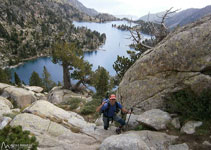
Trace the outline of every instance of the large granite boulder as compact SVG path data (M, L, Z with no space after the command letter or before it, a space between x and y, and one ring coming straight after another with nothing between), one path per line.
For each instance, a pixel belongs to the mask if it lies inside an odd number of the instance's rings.
M153 128L157 130L159 130L166 129L166 125L171 122L171 118L169 114L166 112L162 111L158 109L153 109L148 111L147 111L140 115L139 116L137 120L137 121Z
M10 107L11 108L12 108L12 104L6 99L2 97L0 97L0 117L4 114L6 114L11 113Z
M26 90L22 88L18 88L13 86L9 86L3 89L3 91L2 96L6 98L10 99L16 103L18 107L23 108L28 106L34 102L35 100L36 102L36 97L31 92Z
M86 101L89 101L93 99L90 97L86 97L88 96L78 94L73 92L70 90L64 89L61 87L55 87L49 92L48 97L48 101L54 104L59 104L71 99L72 98L78 98L82 99Z
M138 135L133 133L128 133L130 134L118 135L114 135L109 137L104 140L100 147L100 150L150 150L150 149L146 144Z
M54 122L47 119L44 119L38 116L31 114L25 113L17 115L11 122L10 125L12 126L16 126L21 125L23 128L23 130L27 130L34 134L37 138L39 142L39 149L48 150L65 150L69 149L74 150L83 150L85 149L90 150L97 149L97 148L99 144L96 143L96 139L90 136L83 134L78 133L74 133L60 124Z
M38 93L39 93L43 92L43 88L42 87L34 86L24 86L25 89Z
M57 122L65 126L70 126L74 127L78 129L85 134L90 135L90 136L95 138L98 141L102 141L109 136L114 134L115 133L115 129L116 128L112 127L107 131L106 132L103 128L103 126L96 126L96 124L85 121L83 117L78 114L74 112L66 111L62 109L47 101L43 100L39 100L35 102L30 106L23 110L23 112L31 113L35 115L39 116L43 118L49 119L52 121Z
M211 14L201 20L178 29L172 33L171 33L160 43L154 48L147 51L143 54L140 57L128 70L125 74L119 86L117 94L118 98L122 97L123 104L128 108L135 107L134 111L139 114L144 111L156 108L164 108L164 99L165 95L174 91L188 87L190 87L193 91L200 92L205 88L211 87L211 77L209 72L211 71L211 41L210 43L211 35Z
M4 83L0 83L0 96L2 94L4 89L10 86L10 85Z
M134 129L139 126L140 123L137 121L139 117L139 115L129 114L127 114L126 119L126 123L128 123L127 126L128 129Z
M1 96L0 97L0 103L3 103L9 106L10 109L14 108L13 107L12 103L7 99Z
M95 127L95 124L89 123L85 121L83 117L74 112L69 112L62 109L47 101L43 100L39 100L35 102L30 106L25 109L24 108L24 112L28 112L33 114L45 117L54 119L58 121L61 120L61 121L65 121L77 127L83 128L90 127L90 126Z
M178 137L176 136L166 135L168 134L158 132L146 131L132 131L122 134L118 135L114 135L107 138L103 141L100 147L100 150L129 150L127 149L134 150L163 150L168 148L168 146L174 143Z

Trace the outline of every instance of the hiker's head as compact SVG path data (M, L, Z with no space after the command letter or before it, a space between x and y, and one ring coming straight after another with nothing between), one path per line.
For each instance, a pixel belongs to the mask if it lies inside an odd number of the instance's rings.
M113 93L112 96L111 94L109 100L111 105L114 105L116 101L116 97Z

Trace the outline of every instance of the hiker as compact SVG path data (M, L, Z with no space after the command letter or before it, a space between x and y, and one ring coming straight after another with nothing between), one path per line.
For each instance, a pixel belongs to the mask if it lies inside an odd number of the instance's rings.
M103 112L103 119L104 125L104 129L107 130L109 126L109 122L115 120L113 121L118 121L116 122L120 123L120 127L116 130L118 133L121 132L122 127L126 124L124 120L116 115L117 112L118 114L118 110L120 110L124 113L131 113L124 108L122 106L119 102L116 102L116 97L113 93L110 97L108 102L104 101L102 103L96 110L98 112Z

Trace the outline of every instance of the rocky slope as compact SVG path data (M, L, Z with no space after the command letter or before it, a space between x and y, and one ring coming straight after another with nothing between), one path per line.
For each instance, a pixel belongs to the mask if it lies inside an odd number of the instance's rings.
M211 86L211 78L210 74L211 66L211 41L210 43L211 35L211 15L210 15L194 23L190 24L178 29L174 32L169 34L161 43L154 48L149 50L144 53L126 73L123 78L119 86L118 91L118 98L122 97L122 101L127 108L134 107L136 113L140 113L144 111L149 110L153 108L163 108L163 104L165 95L172 92L186 87L190 87L194 91L198 93L203 89Z
M128 125L129 129L133 129L133 131L128 131L116 136L115 129L116 129L112 124L108 130L104 130L102 124L98 124L88 122L80 115L74 112L65 110L51 103L52 99L58 99L57 104L66 99L79 96L82 98L84 95L78 95L72 91L64 90L56 86L48 95L41 93L42 91L40 87L29 87L29 86L22 88L0 83L0 130L3 129L6 125L15 126L21 125L23 129L31 132L32 135L35 135L39 143L38 149L43 150L64 150L68 149L75 150L94 150L98 149L103 150L109 150L113 149L124 150L164 150L189 150L189 147L194 150L193 142L196 145L203 145L203 147L209 149L210 145L209 138L205 141L201 140L199 144L195 141L187 142L180 139L180 136L187 134L189 139L195 133L197 128L203 124L202 122L190 121L184 124L181 124L177 117L172 117L173 115L158 109L154 109L147 111L140 115L131 115L131 119ZM178 134L169 134L169 123L176 127ZM151 128L150 130L135 131L134 129L141 125L145 125ZM13 89L11 93L7 93L8 89L12 89ZM30 101L33 95L35 101ZM102 122L101 118L97 119ZM31 96L26 97L27 94ZM179 128L182 131L178 131ZM206 144L201 144L202 142Z
M92 32L85 28L75 28L72 23L73 20L82 21L86 21L95 20L95 19L79 11L75 8L69 4L64 2L59 1L43 0L44 1L36 0L28 0L24 1L20 0L12 1L14 0L0 0L0 62L0 66L11 65L18 63L20 60L34 56L47 55L49 54L51 46L59 36L57 35L64 35L61 37L67 41L75 41L81 48L85 50L90 49L94 49L101 45L105 40L105 35L101 35L97 32Z

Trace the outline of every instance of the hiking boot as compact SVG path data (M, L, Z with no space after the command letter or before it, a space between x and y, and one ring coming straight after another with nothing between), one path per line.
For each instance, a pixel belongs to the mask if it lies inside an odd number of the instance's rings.
M121 128L118 127L116 130L117 135L118 134L121 134Z

